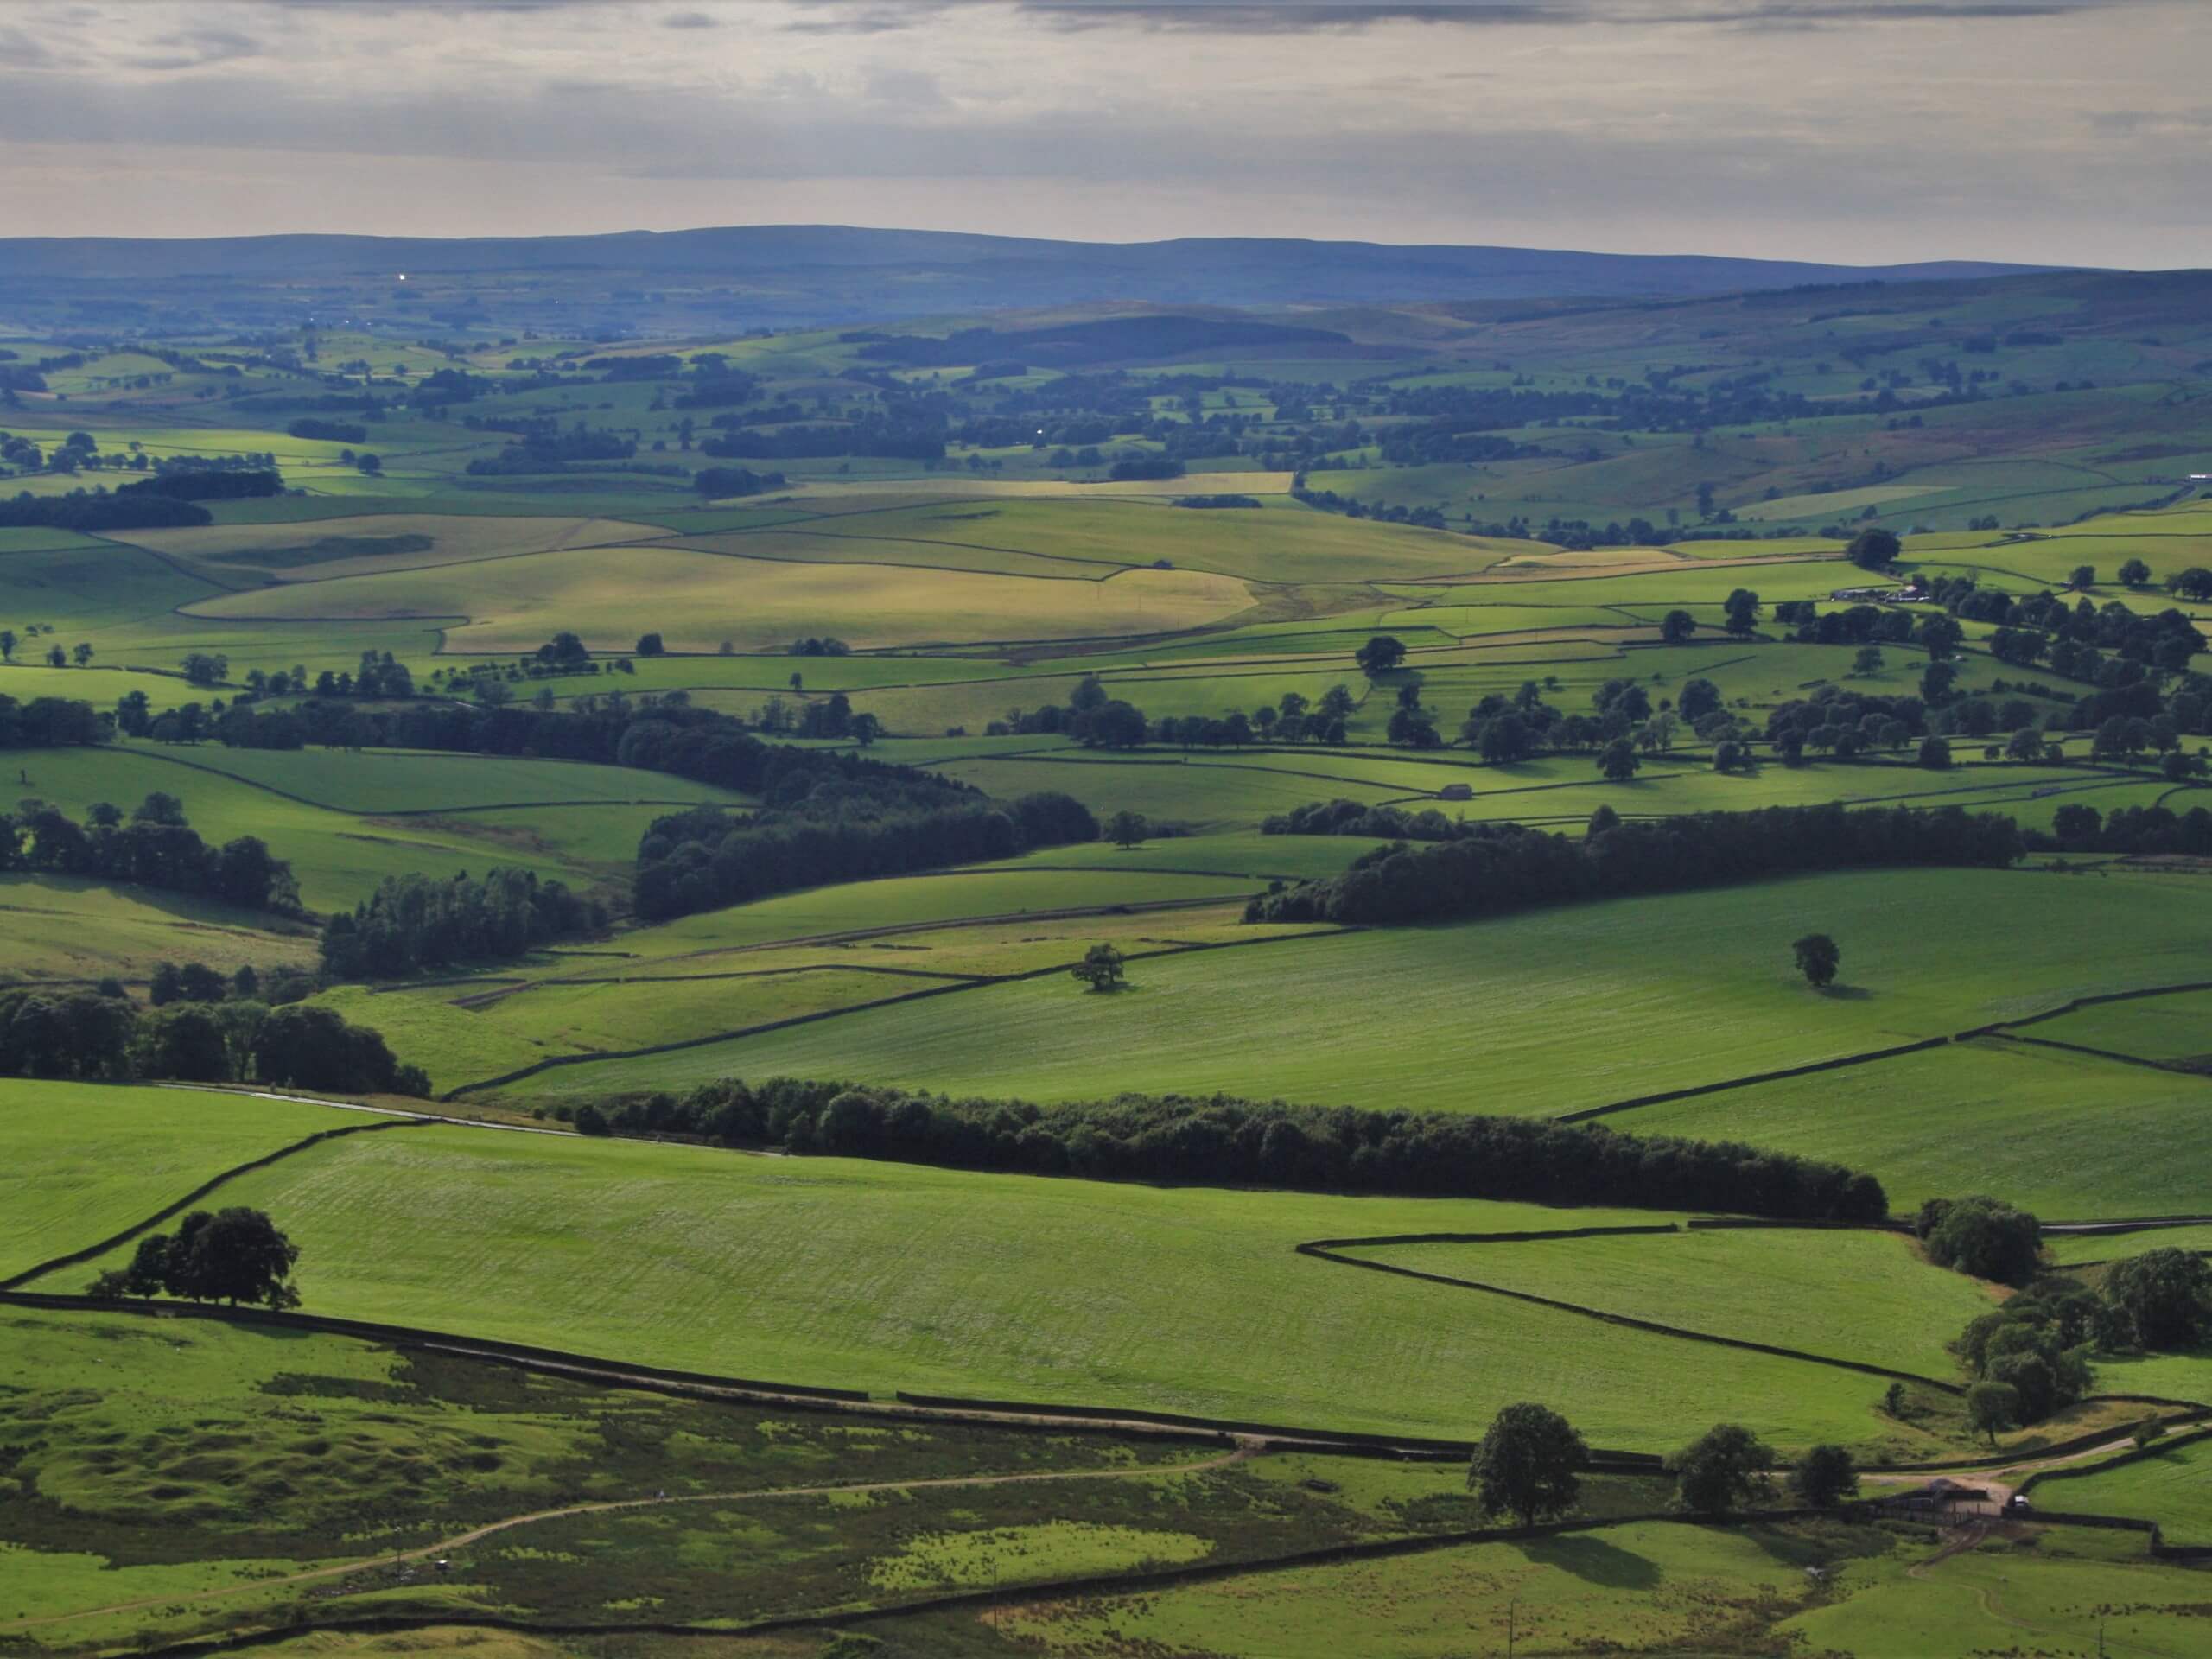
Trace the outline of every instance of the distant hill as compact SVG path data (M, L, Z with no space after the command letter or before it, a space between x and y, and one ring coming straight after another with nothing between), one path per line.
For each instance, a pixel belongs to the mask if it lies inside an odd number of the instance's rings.
M251 293L275 302L275 288L313 283L327 304L347 293L387 290L401 271L446 291L523 275L576 290L579 301L607 313L663 302L646 289L707 290L774 327L1098 302L1261 306L1560 298L1681 297L1834 283L1948 281L2052 269L1969 262L1863 266L1689 256L1642 256L1486 246L1409 246L1289 239L1199 238L1120 245L839 226L766 226L590 236L451 239L314 235L202 239L0 238L0 294L59 303L51 284L72 283L89 312L106 296L162 287L200 296Z

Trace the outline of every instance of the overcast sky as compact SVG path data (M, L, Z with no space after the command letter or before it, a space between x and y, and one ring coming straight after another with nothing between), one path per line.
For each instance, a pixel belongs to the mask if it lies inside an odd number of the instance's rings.
M1515 0L1300 3L1287 0L0 0L0 235L197 235L317 230L454 236L827 221L1115 240L1243 233L1870 261L1954 257L2148 266L2212 265L2212 0Z

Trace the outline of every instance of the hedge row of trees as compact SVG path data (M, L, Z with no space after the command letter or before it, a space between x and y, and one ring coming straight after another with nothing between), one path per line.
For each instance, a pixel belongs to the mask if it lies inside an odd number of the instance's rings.
M0 500L0 528L41 527L96 532L114 530L202 526L213 523L213 515L205 508L172 495L112 493L101 490L93 492L74 491L64 495L34 496L26 491L10 500Z
M787 890L1012 856L1029 849L1098 839L1098 823L1088 809L1066 794L1042 791L1002 804L920 775L849 778L833 772L809 779L793 774L765 811L734 817L705 805L654 820L639 845L634 903L640 918L659 919L733 904Z
M368 900L327 919L321 941L321 963L327 977L346 981L394 977L456 963L509 959L539 946L605 927L604 908L575 894L559 880L542 880L532 871L502 866L477 879L461 873L445 880L416 874L385 878Z
M86 746L106 741L110 734L107 725L88 701L41 696L25 702L0 694L0 748L39 748Z
M1124 1096L1045 1108L1021 1101L953 1098L841 1084L774 1079L756 1089L728 1078L678 1096L664 1093L581 1109L575 1124L587 1133L692 1136L728 1144L995 1171L1225 1185L1255 1184L1296 1190L1475 1198L1675 1210L1714 1210L1796 1220L1878 1221L1887 1213L1887 1198L1878 1179L1843 1166L1735 1144L1623 1135L1595 1124L1565 1125L1540 1120L1293 1105L1226 1097Z
M2052 832L2028 830L2024 839L2030 850L2108 853L2124 855L2212 856L2212 811L2200 805L2179 815L2163 806L2119 808L2107 817L2095 807L2070 803L2056 810Z
M1362 855L1342 875L1257 896L1246 906L1247 921L1392 924L1510 913L1551 903L1675 891L1791 874L1866 867L1943 866L2005 868L2023 855L2022 838L2011 818L1958 810L1860 809L1826 805L1691 815L1662 821L1614 823L1577 840L1510 823L1477 825L1465 837L1415 848L1399 842Z
M303 1003L276 1007L235 998L217 1002L181 1002L143 1013L125 995L19 990L0 993L0 1075L63 1079L259 1082L304 1089L429 1096L429 1078L417 1068L400 1064L375 1030L351 1024L330 1008Z
M119 808L104 802L92 804L81 826L43 800L26 799L13 814L0 813L0 870L24 870L145 885L213 898L248 908L296 915L302 909L296 884L289 863L273 856L259 837L239 836L219 848L211 847L189 826L178 798L157 791L148 795L126 819Z

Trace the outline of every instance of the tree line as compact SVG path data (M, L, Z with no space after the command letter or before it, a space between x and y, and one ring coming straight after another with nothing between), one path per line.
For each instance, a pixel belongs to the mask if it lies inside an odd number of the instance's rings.
M89 702L41 696L27 702L0 694L0 749L37 748L86 746L106 741L108 728Z
M655 920L731 905L787 890L1008 857L1033 848L1096 840L1099 824L1089 810L1066 794L1039 791L1003 804L921 774L849 777L829 771L811 778L789 773L766 810L734 817L707 805L655 819L639 843L634 900L639 917Z
M461 873L445 880L418 874L385 877L368 900L327 918L321 941L321 969L330 980L353 981L396 977L456 963L506 960L543 945L605 928L604 907L579 897L559 880L542 880L534 872L501 866L476 879Z
M1823 805L1695 814L1656 822L1617 822L1576 840L1509 823L1476 825L1464 837L1414 847L1398 842L1365 854L1340 875L1258 895L1246 906L1246 921L1393 924L1506 914L1553 903L1683 890L1805 872L1870 867L1948 866L2005 868L2022 856L2023 841L2012 819L1989 814L1968 815L1956 807L1924 810Z
M1600 1126L1512 1117L1306 1106L1217 1096L1127 1095L1044 1108L1021 1100L959 1099L893 1089L778 1078L754 1088L733 1078L707 1084L680 1097L666 1092L580 1108L574 1122L584 1133L689 1136L727 1144L1010 1173L1219 1185L1258 1185L1302 1191L1509 1199L1558 1205L1718 1211L1793 1220L1877 1221L1887 1214L1887 1197L1875 1177L1834 1164L1734 1144L1624 1135Z
M289 863L273 856L259 837L241 836L212 848L188 824L181 801L159 791L148 795L127 817L111 803L94 803L81 825L49 804L35 798L23 800L13 814L0 813L0 870L22 870L149 886L216 899L244 907L293 915L302 912L297 885Z
M333 1009L304 1002L279 1007L236 996L209 1002L183 1001L143 1012L114 986L108 994L28 989L0 993L0 1075L69 1080L157 1080L209 1083L257 1082L301 1089L429 1096L429 1082L421 1069L398 1063L378 1031L349 1023Z

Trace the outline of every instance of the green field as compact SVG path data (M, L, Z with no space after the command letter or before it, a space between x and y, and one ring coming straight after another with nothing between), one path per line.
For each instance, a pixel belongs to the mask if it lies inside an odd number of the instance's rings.
M0 987L16 982L92 982L109 976L143 982L158 962L199 962L229 975L249 964L258 972L273 966L312 967L317 956L311 930L280 918L150 887L110 887L77 877L17 874L0 876Z
M2032 1497L2044 1507L2069 1511L2122 1516L2158 1522L2165 1542L2186 1546L2212 1546L2212 1442L2201 1439L2107 1468L2055 1475L2037 1484Z
M1505 1113L1555 1113L1934 1038L2050 1007L2077 994L2190 978L2198 970L2202 894L2152 879L2072 883L2016 874L1910 871L1821 877L1535 912L1488 923L1386 930L1269 946L1228 974L1211 958L1146 965L1124 995L1091 1001L1052 982L992 987L657 1058L568 1069L543 1086L574 1095L677 1085L716 1076L830 1076L1052 1101L1127 1089L1228 1092L1335 1103ZM1787 944L1813 925L1834 933L1847 950L1840 989L1817 995L1794 978ZM1993 948L1990 921L2020 908L2037 916L2034 929ZM706 921L696 916L658 932L694 938ZM2107 953L2096 941L2121 937L2127 947Z
M438 1128L351 1138L230 1184L225 1201L266 1209L303 1249L300 1278L308 1306L325 1313L527 1341L676 1366L838 1386L1128 1405L1326 1426L1464 1434L1509 1399L1555 1398L1596 1441L1661 1450L1721 1417L1738 1417L1787 1444L1821 1439L1931 1448L1941 1443L1880 1414L1878 1380L1808 1363L1732 1351L1726 1367L1694 1363L1684 1341L1300 1257L1291 1248L1306 1237L1604 1224L1631 1217L1496 1204L1340 1198L985 1176L848 1160L764 1159L672 1147ZM1948 1302L1956 1293L1929 1269L1929 1290Z
M92 1244L136 1223L226 1170L321 1133L376 1121L335 1109L212 1092L58 1084L0 1079L0 1278L22 1273L42 1260Z

